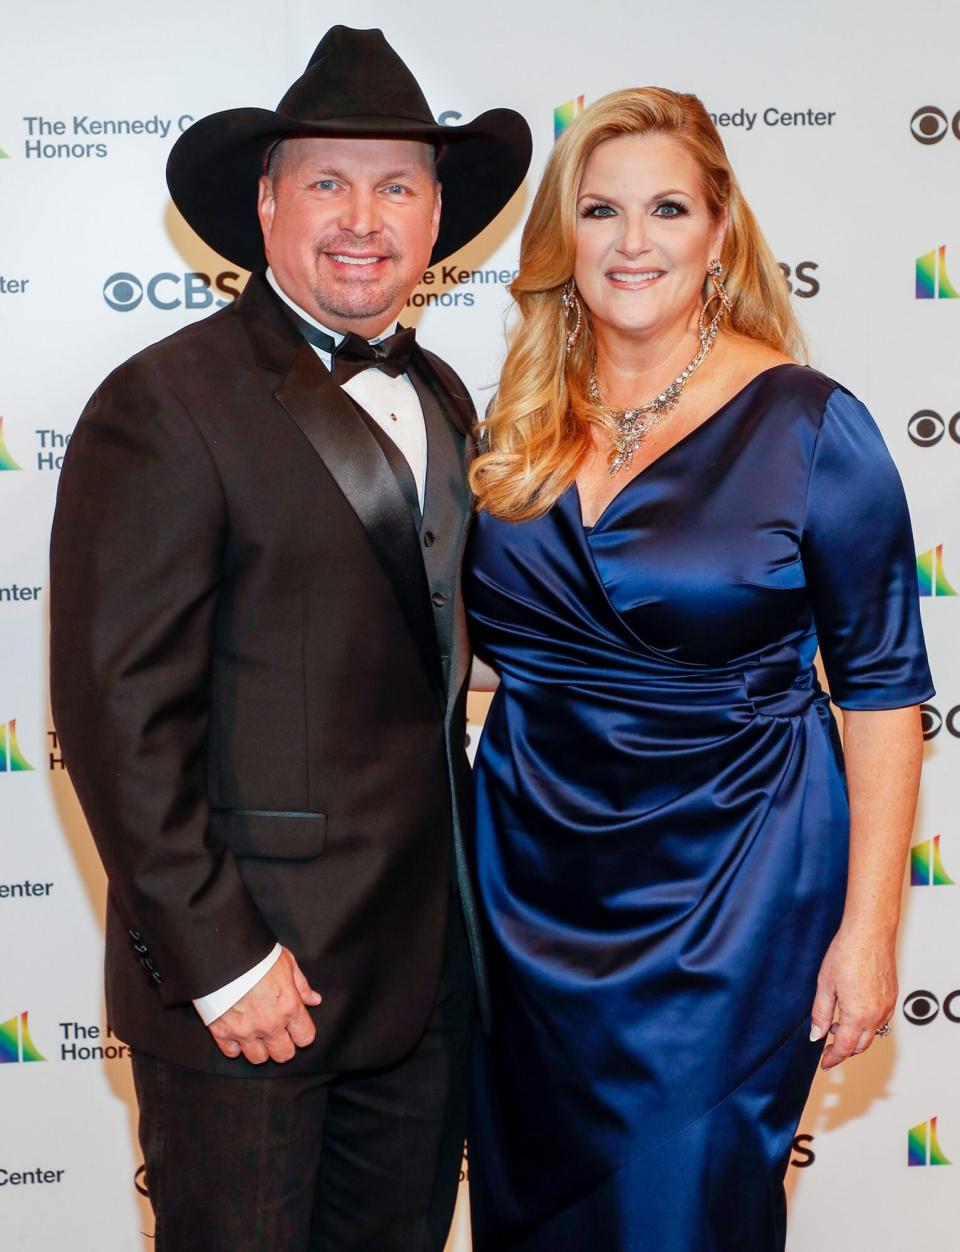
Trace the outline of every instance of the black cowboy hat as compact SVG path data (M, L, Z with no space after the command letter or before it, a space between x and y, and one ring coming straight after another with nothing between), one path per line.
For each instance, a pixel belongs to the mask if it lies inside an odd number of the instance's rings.
M531 134L521 114L505 108L485 112L468 125L439 126L415 78L378 29L362 31L339 25L332 27L318 45L303 74L286 93L274 112L256 108L238 108L215 113L190 125L171 150L166 171L170 194L186 221L218 253L248 270L263 268L265 257L256 207L256 191L266 152L274 142L286 138L325 136L390 137L422 140L443 149L438 172L443 184L443 207L438 238L431 257L431 265L457 251L494 219L521 184L531 159Z

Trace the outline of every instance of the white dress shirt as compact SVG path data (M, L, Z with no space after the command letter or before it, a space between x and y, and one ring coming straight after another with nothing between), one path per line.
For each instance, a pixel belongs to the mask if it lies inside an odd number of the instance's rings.
M409 465L415 481L421 511L423 507L427 464L427 447L425 423L418 395L407 374L391 377L377 368L368 368L354 376L341 386L378 424L397 446ZM209 1025L231 1008L268 973L281 955L281 946L277 943L272 950L252 968L222 987L193 1001L195 1007L205 1025ZM267 281L278 296L302 318L339 343L344 335L325 326L295 303L281 288L269 267L266 272ZM331 356L314 345L314 350L325 367L330 370Z
M406 374L393 377L376 368L370 368L356 374L340 388L353 398L378 424L397 446L409 465L416 483L420 507L423 508L427 458L426 430L422 410L416 390ZM345 335L325 326L290 299L280 287L269 267L265 276L277 295L302 318L328 335L338 344ZM331 356L314 345L314 351L327 369L331 368ZM379 335L370 342L379 342Z

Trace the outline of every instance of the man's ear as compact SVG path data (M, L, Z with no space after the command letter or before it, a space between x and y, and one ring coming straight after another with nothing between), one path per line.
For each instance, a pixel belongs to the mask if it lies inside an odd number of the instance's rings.
M259 180L258 189L258 215L265 245L269 244L274 218L276 203L273 181L268 175L262 175Z
M434 210L432 217L432 242L435 243L438 236L442 210L442 184L438 181L436 185Z

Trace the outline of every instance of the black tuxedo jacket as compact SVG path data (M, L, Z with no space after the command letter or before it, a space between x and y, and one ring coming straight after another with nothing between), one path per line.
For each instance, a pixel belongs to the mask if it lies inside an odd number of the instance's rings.
M465 700L469 659L458 577L471 509L464 473L471 446L472 406L463 385L444 363L418 348L410 371L428 416L427 500L420 531L377 439L303 339L262 276L254 276L235 304L143 351L116 370L93 395L70 442L62 471L52 542L51 694L62 752L109 877L106 973L108 1015L115 1033L140 1050L196 1068L231 1074L330 1072L384 1065L404 1055L423 1031L437 987L451 883L456 881L467 919L483 1007L486 988L463 847L469 772L465 754ZM222 1058L191 1003L256 965L277 940L291 949L324 1002L313 1011L318 1040L285 1066Z

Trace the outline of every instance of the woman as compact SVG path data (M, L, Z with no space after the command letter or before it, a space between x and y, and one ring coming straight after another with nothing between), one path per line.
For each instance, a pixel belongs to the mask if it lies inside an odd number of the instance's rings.
M922 751L917 704L932 695L919 618L913 544L901 483L870 415L843 387L795 361L802 348L781 274L738 187L715 129L697 98L654 88L618 92L592 105L555 146L524 234L514 294L521 314L472 478L480 509L466 582L474 644L501 676L479 751L476 859L494 991L494 1031L480 1051L470 1158L474 1236L477 1252L772 1252L785 1246L783 1179L791 1143L819 1058L826 1069L869 1047L895 1009L894 937ZM833 700L843 709L846 779L836 727L813 666L819 645Z

